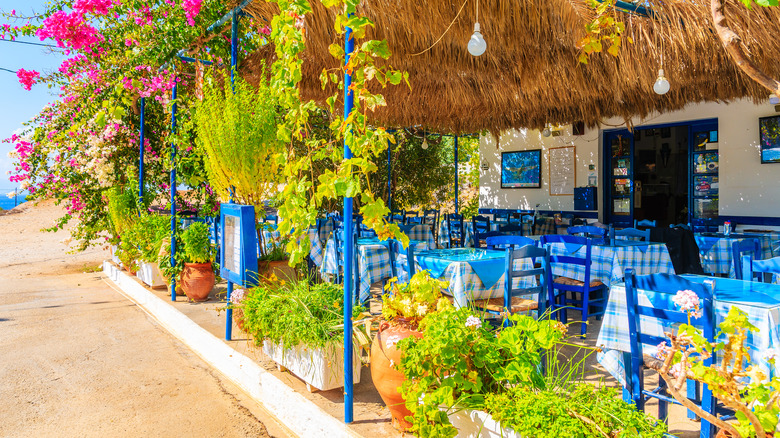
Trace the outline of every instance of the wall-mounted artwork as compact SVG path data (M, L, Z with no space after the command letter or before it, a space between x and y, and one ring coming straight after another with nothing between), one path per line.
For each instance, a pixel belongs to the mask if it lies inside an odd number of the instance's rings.
M541 149L532 150L509 152L502 152L501 188L541 188Z
M767 117L759 118L760 139L761 163L780 163L780 116Z

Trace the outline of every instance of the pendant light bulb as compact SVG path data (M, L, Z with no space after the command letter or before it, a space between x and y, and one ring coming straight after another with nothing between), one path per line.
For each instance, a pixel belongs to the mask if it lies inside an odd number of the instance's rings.
M480 25L477 21L474 26L474 32L472 35L468 44L468 50L471 55L477 57L481 55L485 52L486 48L486 43L483 37L480 32Z
M421 147L422 147L423 150L427 150L429 146L427 141L427 137L425 137L423 142Z
M667 93L670 89L670 84L664 75L664 71L662 67L658 73L658 78L657 78L653 87L654 92L659 95L663 95Z
M551 133L551 131L549 127L549 125L546 125L542 132L542 135L545 137L550 137Z

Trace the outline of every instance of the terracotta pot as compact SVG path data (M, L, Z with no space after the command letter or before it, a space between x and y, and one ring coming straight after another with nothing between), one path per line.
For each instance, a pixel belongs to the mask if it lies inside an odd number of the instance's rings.
M270 277L271 275L275 275L278 279L287 281L295 278L295 269L288 265L288 260L283 260L279 261L258 261L258 275L261 279Z
M207 300L209 295L215 284L215 276L212 268L212 264L210 263L185 263L181 278L181 283L182 289L188 298L193 301L199 302Z
M722 430L719 430L715 437L716 438L732 438L731 434L725 430L721 429ZM774 434L770 432L767 432L766 435L768 438L774 437Z
M396 348L397 341L412 336L421 338L423 334L411 328L406 322L392 325L384 320L380 325L379 331L372 343L370 360L372 380L377 390L392 414L392 423L395 428L404 431L411 427L411 423L405 420L405 416L411 416L411 412L406 408L404 400L399 390L404 380L404 374L391 367L391 363L396 364L400 363L401 351Z

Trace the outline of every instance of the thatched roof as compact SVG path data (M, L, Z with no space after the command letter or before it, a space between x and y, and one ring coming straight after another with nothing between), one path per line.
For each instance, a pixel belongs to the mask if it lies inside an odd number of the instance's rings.
M376 24L369 38L386 39L393 54L388 63L409 73L412 88L397 86L383 90L388 106L372 115L373 123L389 127L423 126L429 131L459 133L527 127L539 128L548 123L582 121L592 126L609 117L643 117L654 111L678 110L690 102L723 101L745 97L764 100L769 93L738 70L722 46L712 26L708 0L669 0L654 6L655 19L624 13L618 13L634 43L625 42L618 59L605 53L593 55L586 66L578 62L577 41L584 36L586 23L592 18L584 0L481 0L479 22L489 49L476 59L466 51L475 19L475 0L467 3L456 20L462 1L364 0L360 11ZM726 14L754 60L769 73L780 78L780 8L744 7L736 0L727 0ZM318 79L322 69L339 67L326 48L338 40L333 28L334 12L313 1L314 12L305 17L307 44L304 66L303 95L323 103L333 90L322 90ZM268 23L277 5L256 0L245 10L263 24ZM672 90L662 97L652 91L663 53L665 71ZM272 48L268 47L246 59L241 68L249 76L257 72L260 59L272 57ZM452 22L452 28L431 48Z

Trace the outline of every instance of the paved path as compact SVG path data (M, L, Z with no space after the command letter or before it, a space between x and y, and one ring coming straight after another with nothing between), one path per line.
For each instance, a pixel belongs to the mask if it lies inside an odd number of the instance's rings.
M69 437L118 437L129 436L204 437L285 436L283 431L260 407L161 328L140 309L111 288L98 273L82 273L84 266L95 267L106 254L95 250L76 256L65 255L61 234L43 234L33 220L34 208L23 213L0 216L0 413L0 437L46 436Z

